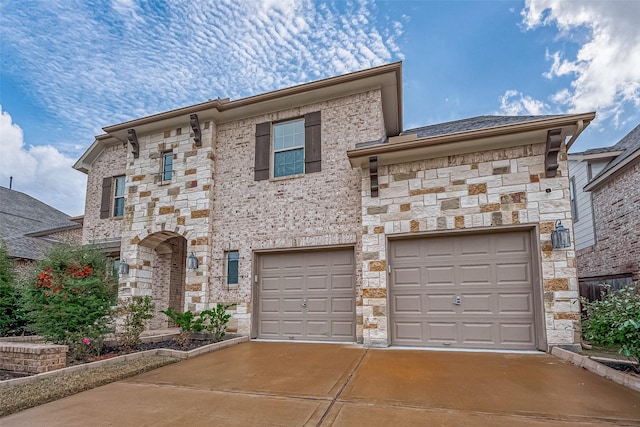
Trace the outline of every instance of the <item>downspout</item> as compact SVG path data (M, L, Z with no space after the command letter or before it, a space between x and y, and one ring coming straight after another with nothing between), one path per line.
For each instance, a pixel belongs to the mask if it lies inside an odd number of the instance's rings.
M581 119L576 122L576 130L569 141L566 145L568 150L582 132L584 129L584 121Z

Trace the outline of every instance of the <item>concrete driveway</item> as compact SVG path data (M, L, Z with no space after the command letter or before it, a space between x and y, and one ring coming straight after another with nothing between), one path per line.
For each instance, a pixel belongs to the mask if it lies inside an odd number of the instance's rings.
M310 426L442 425L463 426L562 426L640 425L640 394L548 355L446 352L381 349L366 349L355 345L249 342L172 365L0 419L1 426L73 426L102 425L125 426L193 426L208 425L245 426L249 425Z

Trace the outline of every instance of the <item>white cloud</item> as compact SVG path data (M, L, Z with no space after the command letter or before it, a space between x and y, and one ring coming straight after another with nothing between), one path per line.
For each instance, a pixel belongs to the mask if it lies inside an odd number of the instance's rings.
M535 99L520 92L515 90L507 90L504 95L500 99L500 113L508 115L535 115L548 114L549 106L543 102Z
M9 187L9 177L13 176L13 189L27 194L73 216L80 215L84 212L84 204L86 180L85 175L71 168L75 159L66 156L52 146L25 146L23 131L18 125L13 123L10 114L3 110L0 104L0 182L2 186Z
M255 0L221 1L217 0L154 2L134 0L42 0L17 3L0 14L0 36L3 40L4 69L26 83L45 109L55 114L87 147L102 127L134 118L200 102L219 96L235 99L308 81L365 68L402 58L398 42L403 30L402 23L376 16L375 4L364 0L314 3L308 0Z
M554 102L560 107L570 112L583 112L596 110L600 120L611 118L615 126L627 110L637 108L640 104L640 32L637 27L640 16L640 1L575 1L553 0L527 0L525 8L522 12L524 26L528 31L541 26L556 26L560 32L558 37L577 43L580 47L574 55L561 50L548 54L548 59L552 61L551 69L543 75L550 79L561 77L571 79L570 87L562 89L550 98ZM577 37L585 37L584 41Z

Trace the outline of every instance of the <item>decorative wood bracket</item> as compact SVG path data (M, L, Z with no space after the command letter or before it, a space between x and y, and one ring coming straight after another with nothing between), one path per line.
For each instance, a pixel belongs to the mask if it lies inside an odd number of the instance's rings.
M378 183L378 169L377 156L370 156L369 159L370 181L371 191L371 197L378 197L378 192L379 188Z
M132 148L132 152L136 160L139 156L139 145L136 133L134 129L129 129L128 132L128 142L131 144Z
M197 114L191 114L190 117L190 124L194 134L194 140L195 144L197 147L201 147L202 145L201 137L201 133L199 121Z
M562 145L563 139L561 135L562 131L561 129L553 129L548 131L547 136L545 156L545 178L552 178L556 176L559 165L558 162L558 155Z

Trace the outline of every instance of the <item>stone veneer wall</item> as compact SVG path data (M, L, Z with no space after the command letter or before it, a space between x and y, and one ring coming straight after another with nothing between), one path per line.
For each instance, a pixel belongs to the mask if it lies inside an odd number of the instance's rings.
M138 134L140 153L138 160L128 153L125 212L123 227L122 254L130 265L130 275L121 279L121 297L132 295L150 295L159 284L154 281L153 265L157 263L155 247L167 239L182 235L187 241L187 254L193 251L199 259L200 268L196 271L186 271L184 308L194 311L202 311L219 303L238 303L229 329L248 335L251 327L254 252L274 249L348 245L354 246L357 265L357 314L359 321L357 336L362 340L360 229L360 191L361 171L351 167L345 152L359 142L378 139L385 134L380 91L376 90L315 104L217 125L212 122L201 123L203 147L195 147L187 126L150 135ZM322 171L302 176L254 182L255 127L257 123L295 118L313 111L321 111L322 141ZM229 288L224 281L224 250L240 251L239 284ZM174 155L174 178L168 183L160 181L161 152L172 148Z
M546 335L549 345L570 345L579 342L579 309L575 254L574 250L551 250L550 234L556 219L561 219L566 227L572 227L566 154L564 150L560 153L560 165L557 178L545 178L544 169L545 143L453 156L379 167L379 198L370 198L370 184L368 174L363 177L362 223L363 227L363 298L364 344L374 346L385 346L389 344L387 309L387 281L386 262L387 236L405 233L416 233L443 230L468 229L516 224L539 225Z
M595 221L596 244L577 252L579 276L587 278L631 273L634 280L640 280L640 161L637 161L617 176L608 180L605 184L593 191L592 197Z
M154 278L153 270L156 263L156 248L165 241L177 237L186 239L187 252L194 252L202 267L196 271L188 271L185 277L185 309L199 311L207 309L209 273L207 266L210 262L212 235L211 223L213 194L212 190L216 137L215 123L209 121L200 123L202 134L202 147L197 147L194 143L189 124L186 119L184 126L152 134L138 134L139 148L139 158L135 159L132 154L128 154L126 172L126 195L122 234L122 255L130 265L129 275L121 278L120 297L125 298L131 295L152 295L155 286L156 292L166 292L159 289L159 283ZM173 152L173 172L171 180L162 181L163 152Z
M100 214L102 191L102 184L103 178L125 175L127 151L124 145L115 145L105 149L93 163L87 177L87 187L84 220L82 238L82 243L87 244L102 240L120 237L121 235L122 217L115 218L110 216L108 219L101 219Z
M229 328L243 334L249 333L251 326L254 252L285 248L301 249L307 247L349 245L355 246L357 297L356 313L358 320L356 336L362 340L360 228L360 189L361 171L351 167L345 152L359 142L379 139L384 133L380 91L371 91L334 100L278 112L241 121L219 125L214 188L213 235L210 294L209 302L238 302ZM255 128L258 123L296 118L313 111L321 111L322 153L322 171L295 177L254 182L254 162ZM228 288L224 277L224 250L239 250L239 285Z

